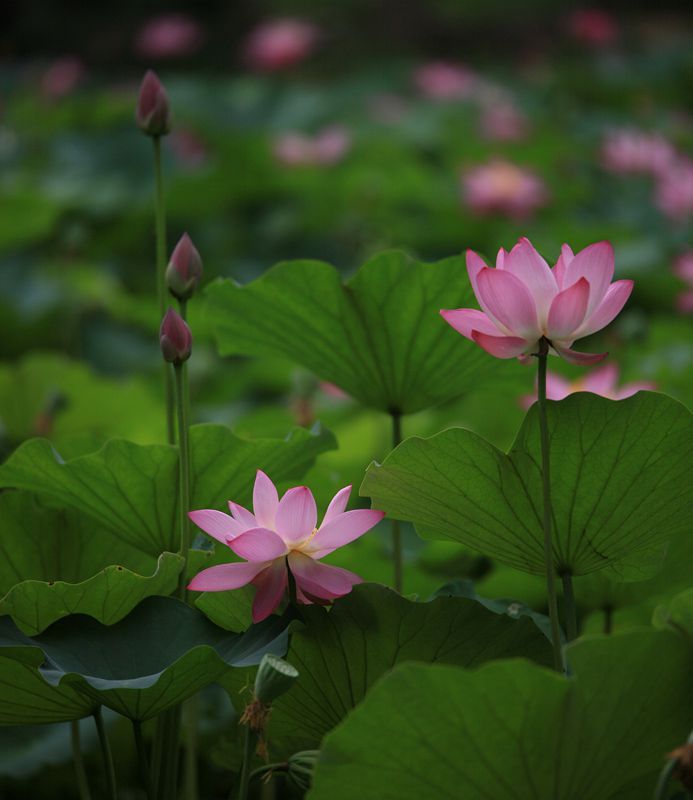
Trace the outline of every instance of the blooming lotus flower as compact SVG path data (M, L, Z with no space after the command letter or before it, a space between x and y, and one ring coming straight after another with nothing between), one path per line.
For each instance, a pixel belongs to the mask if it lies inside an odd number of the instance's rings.
M548 198L548 193L542 179L532 171L518 166L502 159L494 159L489 162L463 172L461 179L463 201L476 213L482 215L493 213L501 213L516 219L525 219L537 209L545 204Z
M306 59L314 50L319 38L319 29L313 23L297 18L279 18L262 23L249 34L244 47L246 60L251 68L266 72L277 71L288 68Z
M576 254L566 244L553 270L525 237L509 252L501 248L498 254L495 269L489 268L479 256L471 250L467 251L467 267L471 283L482 310L472 309L441 310L442 317L462 335L475 342L490 354L500 358L524 357L538 352L540 338L545 337L551 345L551 351L576 364L594 364L607 355L580 353L571 349L574 341L602 329L612 321L622 309L632 290L633 280L620 280L613 283L614 257L612 246L606 241L593 244Z
M347 570L321 563L320 559L342 546L358 538L377 524L385 515L381 511L362 509L345 511L352 486L341 489L330 502L321 525L317 527L317 508L312 492L305 486L292 488L279 500L275 486L265 473L258 469L253 492L253 513L233 502L229 502L230 515L211 509L192 511L188 516L200 528L247 561L214 566L197 573L187 588L196 591L225 591L252 584L256 587L253 609L253 621L258 622L270 615L281 602L288 585L288 570L292 573L296 586L297 600L304 604L324 604L348 593L362 579Z
M634 382L618 387L619 369L615 364L606 364L589 372L583 378L573 381L569 381L557 374L547 371L546 382L546 394L548 399L558 401L576 392L590 392L612 400L620 400L631 396L640 390L653 390L657 387L651 382ZM529 408L537 399L535 390L535 395L529 395L522 398L522 404L524 408Z
M655 203L664 214L676 222L682 222L693 217L693 160L680 157L671 164L669 168L659 175L655 193Z
M676 152L672 144L660 135L629 129L620 129L610 131L603 140L601 151L601 159L603 167L611 172L623 174L647 174L656 176L662 174L671 167L676 157Z

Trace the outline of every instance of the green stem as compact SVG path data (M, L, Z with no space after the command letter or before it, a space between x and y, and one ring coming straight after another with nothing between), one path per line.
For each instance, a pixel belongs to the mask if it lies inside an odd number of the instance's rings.
M71 729L71 740L73 761L75 769L78 792L80 800L91 800L91 795L80 745L80 735L79 720L74 720L70 723Z
M267 764L260 766L252 771L249 776L249 785L255 778L262 777L269 772L283 772L287 771L289 766L288 762L274 762L276 763Z
M391 523L392 540L394 575L394 587L397 592L402 593L403 587L403 562L401 533L399 520L392 518ZM392 429L392 445L393 449L399 445L402 439L401 414L397 411L391 411Z
M184 774L184 800L198 800L198 772L197 749L197 732L198 700L197 696L193 696L185 702L183 711L184 715L184 741L185 751Z
M156 250L156 279L159 310L159 319L163 319L166 309L166 290L165 281L166 259L166 218L161 159L161 137L156 136L152 138L153 146L155 182L155 228ZM164 376L167 428L167 440L169 444L175 444L175 435L173 401L173 383L170 371L165 364Z
M550 449L547 416L546 399L546 379L548 348L548 341L542 337L538 354L538 405L540 428L542 463L543 509L544 550L548 606L551 628L554 666L557 671L563 671L563 662L562 655L553 559L552 530L551 482L550 473Z
M100 705L93 713L103 758L109 800L117 800L117 794L115 772L110 746L101 711Z
M162 740L162 754L158 782L158 800L170 800L177 797L179 750L181 719L181 706L178 705L164 712L164 724Z
M185 561L179 580L178 593L182 600L186 600L187 570L187 560L190 542L188 512L190 508L190 478L189 445L187 413L187 395L188 391L187 376L184 364L174 366L176 392L176 404L178 424L179 458L179 508L180 542L179 551Z
M152 792L150 780L150 770L145 743L143 737L141 723L139 720L132 720L132 724L138 760L138 764L142 786L148 800L152 800Z
M237 796L237 800L247 800L250 777L250 766L253 754L255 736L251 730L249 725L245 725L244 740L243 758L240 776Z
M604 618L604 623L603 630L604 634L611 634L613 627L613 612L614 610L612 606L608 605L603 608Z
M288 563L288 556L286 562L288 581L288 592L289 606L298 612L297 590L295 578Z
M577 621L575 600L571 572L563 572L561 576L563 587L564 608L566 621L566 630L568 642L577 638Z

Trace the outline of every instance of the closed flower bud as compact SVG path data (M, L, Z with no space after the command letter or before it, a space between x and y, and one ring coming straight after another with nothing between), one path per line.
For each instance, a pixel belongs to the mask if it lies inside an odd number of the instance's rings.
M187 324L177 312L169 308L161 324L160 331L160 345L164 360L178 366L189 359L192 347L192 337L191 332Z
M313 775L320 751L318 750L307 750L295 753L288 759L287 776L290 782L300 791L304 792L308 791L311 787Z
M141 85L136 108L136 122L140 129L148 136L157 137L167 134L171 127L171 117L170 106L167 94L157 75L150 69L145 75Z
M188 300L195 292L203 273L202 261L198 252L189 236L186 232L178 242L172 254L166 270L166 281L168 289L173 296L182 301Z
M268 705L290 689L294 682L298 677L298 671L286 661L274 655L265 653L259 666L255 681L254 688L255 697L264 705Z

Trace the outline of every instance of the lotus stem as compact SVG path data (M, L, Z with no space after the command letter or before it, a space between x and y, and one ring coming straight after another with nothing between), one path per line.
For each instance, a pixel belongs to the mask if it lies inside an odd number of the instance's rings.
M540 428L542 463L543 513L544 548L547 594L551 631L554 665L557 671L562 672L564 667L561 649L560 630L558 619L558 610L553 557L552 534L552 517L550 463L550 448L547 415L546 390L546 378L549 342L542 336L537 356L538 360L538 407Z
M244 738L243 758L240 776L237 796L238 800L247 800L248 794L248 790L250 779L250 766L252 759L255 740L255 736L250 725L245 725Z
M188 389L187 373L184 363L174 365L174 369L176 393L176 405L178 424L179 458L179 508L180 542L179 552L184 559L184 565L179 579L178 594L182 600L186 600L187 570L187 560L190 542L188 513L190 506L190 466L188 424L187 415L188 405L187 401Z
M568 642L577 638L577 621L575 599L571 572L563 572L561 576L563 587L564 608L566 621L566 631Z
M155 180L155 228L156 250L156 272L157 292L159 308L159 318L162 319L166 310L166 291L165 280L166 258L166 219L161 158L161 136L152 136ZM174 397L173 378L165 364L164 375L167 430L167 440L169 444L175 444L174 409Z
M100 705L93 714L100 744L106 777L107 793L108 800L117 800L117 793L115 772L110 745L104 723Z
M143 737L141 723L139 720L132 720L132 724L138 760L138 764L142 786L148 800L152 800L152 793L150 777L150 770L146 748Z
M398 593L402 593L403 589L403 562L401 532L399 520L393 518L391 521L392 543L394 574L394 588ZM402 440L401 414L397 411L391 411L392 429L392 449L396 448Z
M84 762L81 750L79 720L74 720L70 722L71 734L71 741L73 761L75 769L78 792L80 800L91 800L91 794L86 773Z

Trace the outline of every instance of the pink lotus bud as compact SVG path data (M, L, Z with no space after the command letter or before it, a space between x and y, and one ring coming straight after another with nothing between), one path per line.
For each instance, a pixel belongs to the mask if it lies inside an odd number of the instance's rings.
M178 299L184 301L189 299L195 292L203 273L203 265L198 251L186 232L180 239L173 251L166 272L166 284L171 294Z
M160 345L164 360L177 366L188 360L191 354L192 344L192 337L191 332L187 324L177 312L169 308L162 322L160 329Z
M171 115L169 102L167 94L157 75L149 69L144 77L141 85L136 108L136 121L141 130L147 135L154 137L165 135L169 132L171 125Z

